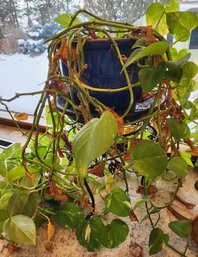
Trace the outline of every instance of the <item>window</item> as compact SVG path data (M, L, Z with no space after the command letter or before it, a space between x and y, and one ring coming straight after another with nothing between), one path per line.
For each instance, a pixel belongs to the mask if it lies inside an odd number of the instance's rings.
M196 28L192 31L190 42L190 44L189 48L192 49L198 49L198 27Z

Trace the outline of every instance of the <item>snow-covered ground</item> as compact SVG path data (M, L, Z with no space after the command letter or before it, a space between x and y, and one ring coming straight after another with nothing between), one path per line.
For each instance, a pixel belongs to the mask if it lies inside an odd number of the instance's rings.
M20 54L10 55L12 56L4 55L0 55L0 97L9 98L15 95L15 93L30 92L42 90L45 81L47 77L48 61L46 52L41 55L35 57L31 57L27 55ZM30 114L33 114L34 109L39 98L39 96L26 96L15 100L11 103L9 103L9 107L10 107L12 111L21 112L26 112ZM0 105L0 109L4 111L4 106Z
M20 54L10 55L12 56L6 55L0 55L0 97L5 98L10 98L16 94L14 93L21 93L39 91L43 89L44 83L47 77L48 62L47 55L47 51L41 55L35 57L31 57L27 55ZM17 112L26 112L32 115L39 98L39 97L38 95L36 96L25 96L15 100L8 105L12 111ZM197 96L198 92L196 90L191 96L191 101L198 97ZM0 110L5 110L1 104L0 106Z

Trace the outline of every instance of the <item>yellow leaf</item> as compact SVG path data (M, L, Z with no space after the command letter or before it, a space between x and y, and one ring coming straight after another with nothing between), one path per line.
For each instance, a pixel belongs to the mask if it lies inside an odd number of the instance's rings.
M109 193L115 188L117 184L117 180L115 179L113 175L107 175L109 176L105 176L105 189L107 193Z
M54 235L55 231L55 228L53 224L49 221L48 224L48 240L50 241Z
M86 229L85 232L85 241L89 242L91 233L91 229L90 224L88 224Z
M18 114L14 114L15 119L18 120L27 120L28 118L28 114L26 113L22 113Z

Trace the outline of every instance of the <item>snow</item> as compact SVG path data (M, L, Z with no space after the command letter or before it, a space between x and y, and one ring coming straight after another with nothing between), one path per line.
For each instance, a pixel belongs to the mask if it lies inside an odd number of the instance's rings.
M30 92L39 91L43 89L44 83L47 77L48 61L46 52L41 55L34 57L29 57L31 56L21 54L17 54L10 56L4 55L0 55L0 97L4 98L8 98L13 97L15 93ZM33 115L33 112L39 99L39 96L24 96L26 97L21 97L8 104L11 110L17 112L26 112ZM0 110L5 110L3 106L0 105Z
M39 91L43 89L44 83L47 77L48 61L47 56L47 52L40 55L35 57L31 57L27 55L20 54L10 55L12 56L4 55L0 55L0 97L5 98L9 98L14 97L15 93L19 93ZM13 111L18 112L26 112L33 115L34 110L39 99L38 95L34 96L27 96L21 97L8 104L9 108ZM197 97L197 90L191 96L190 100L195 100ZM5 110L4 106L0 105L0 110Z

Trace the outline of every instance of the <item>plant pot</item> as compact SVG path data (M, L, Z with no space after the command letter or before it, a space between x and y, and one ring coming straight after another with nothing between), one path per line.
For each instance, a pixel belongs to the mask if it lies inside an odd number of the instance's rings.
M110 40L90 40L92 41L87 41L84 47L84 61L87 65L87 69L83 73L81 79L82 82L95 88L106 89L116 89L128 86L127 85L127 82L118 57L117 56L115 48ZM117 113L121 115L125 112L129 104L130 100L130 93L128 89L118 92L98 92L89 90L89 95L95 98L108 107L113 109ZM120 50L121 55L124 57L129 57L133 50L132 47L136 41L131 39L115 39L116 42ZM138 116L134 113L135 111L136 105L141 96L142 90L140 86L133 87L134 101L132 106L128 114L125 118L127 120L131 120L131 116ZM139 69L137 64L133 64L126 68L130 79L130 83L134 83L138 82L138 73ZM63 61L61 61L61 68L63 76L69 76L68 71L67 64ZM80 104L77 89L72 91L73 96L73 100L76 105ZM71 106L68 106L67 115L75 119L75 114ZM61 110L66 102L63 98L59 97L58 102L58 106ZM93 116L97 116L98 114L93 105L91 105L90 108Z

